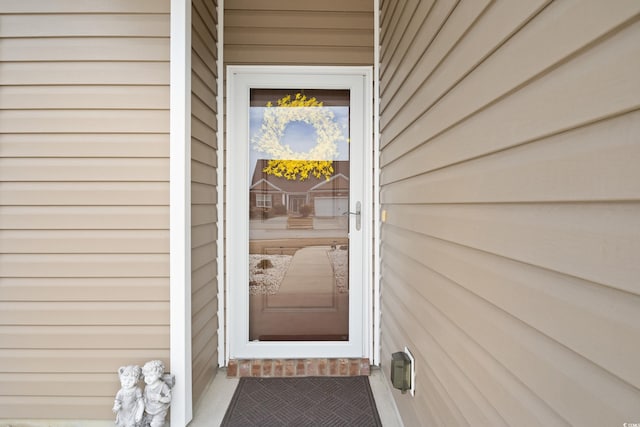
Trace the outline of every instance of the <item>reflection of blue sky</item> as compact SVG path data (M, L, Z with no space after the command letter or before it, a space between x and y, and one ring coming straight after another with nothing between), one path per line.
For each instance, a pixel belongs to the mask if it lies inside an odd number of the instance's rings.
M316 137L316 132L313 126L307 123L301 122L291 122L287 126L280 142L284 146L289 145L294 152L303 152L308 151L315 146ZM347 141L349 137L348 123L349 119L349 106L328 106L323 108L328 108L333 112L335 121L339 126L343 133L343 139L337 142L337 146L338 156L334 159L325 159L328 160L349 160L349 145ZM250 121L249 136L251 141L259 132L262 124L263 116L266 107L250 107ZM253 175L256 163L258 159L269 158L268 154L258 152L250 143L250 180Z

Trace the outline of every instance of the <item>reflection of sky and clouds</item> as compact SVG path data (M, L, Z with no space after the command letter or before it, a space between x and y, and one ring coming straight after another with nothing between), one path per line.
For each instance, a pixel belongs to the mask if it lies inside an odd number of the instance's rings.
M280 141L281 145L288 146L295 152L307 152L316 145L317 137L316 131L313 125L300 121L292 121L287 124L283 135ZM342 131L343 138L336 142L338 154L336 158L330 159L312 159L315 160L349 160L349 145L347 141L349 137L349 106L326 106L313 108L323 108L331 110L334 116L334 120ZM251 106L249 114L250 122L249 134L250 141L259 134L263 119L264 112L268 107L255 107ZM253 174L257 160L262 159L269 158L268 154L257 151L254 145L250 143L250 169L249 167L250 179Z

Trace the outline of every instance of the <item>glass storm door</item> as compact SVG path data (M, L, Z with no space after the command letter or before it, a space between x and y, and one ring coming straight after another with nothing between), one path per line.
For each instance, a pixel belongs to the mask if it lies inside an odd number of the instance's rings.
M370 100L370 71L366 68L229 67L227 98L227 237L228 346L230 358L315 357L363 357L368 353L370 300L370 222L371 189Z

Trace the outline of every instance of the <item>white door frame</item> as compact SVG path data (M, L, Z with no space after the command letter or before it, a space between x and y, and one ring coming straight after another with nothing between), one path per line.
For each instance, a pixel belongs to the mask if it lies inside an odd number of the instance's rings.
M373 229L373 131L372 127L373 77L372 67L308 66L227 66L227 117L243 126L227 126L226 188L226 237L227 309L226 324L229 332L226 350L227 358L235 359L260 357L265 358L306 357L371 357L372 347L371 338L373 303L372 249ZM233 143L228 141L248 141L248 123L249 91L251 87L282 89L292 87L315 89L351 89L351 139L362 141L362 152L352 152L351 158L354 165L361 161L360 166L351 170L351 177L357 176L363 183L361 194L353 194L350 203L350 211L356 211L356 202L362 202L361 231L355 231L355 216L350 217L350 248L363 256L350 258L350 272L363 271L363 278L361 288L357 280L350 281L352 294L349 300L349 342L250 342L248 334L249 309L248 246L248 173L248 144ZM355 115L354 111L361 111L361 116Z

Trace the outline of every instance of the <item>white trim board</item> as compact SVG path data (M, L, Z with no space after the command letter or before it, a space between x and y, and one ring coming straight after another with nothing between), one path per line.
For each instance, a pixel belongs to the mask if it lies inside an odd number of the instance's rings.
M191 134L191 0L171 0L170 19L170 207L170 345L170 353L171 373L175 375L176 383L172 391L171 426L185 426L192 420L191 312L191 227L190 212L191 176L190 172L191 152L190 148Z

